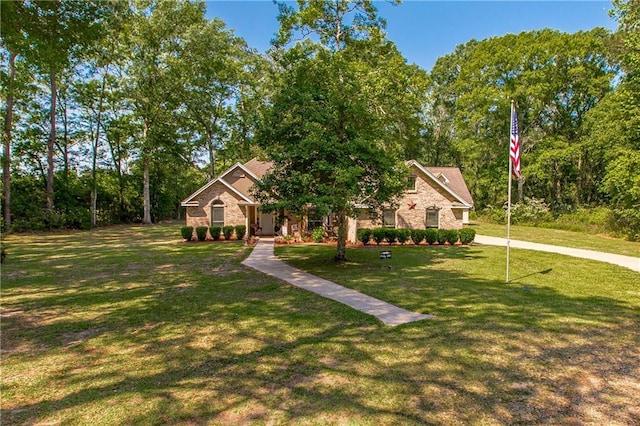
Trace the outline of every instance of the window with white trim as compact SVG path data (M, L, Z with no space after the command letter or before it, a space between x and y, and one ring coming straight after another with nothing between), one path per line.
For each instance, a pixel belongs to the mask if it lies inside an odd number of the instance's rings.
M407 182L407 191L410 192L416 192L417 190L417 177L414 175L412 175L408 177Z
M439 228L439 210L435 209L428 209L426 212L426 228Z
M383 227L388 228L395 228L396 226L396 214L395 210L391 209L384 209L383 214Z
M220 226L220 227L224 226L224 202L220 200L214 200L211 206L211 226Z

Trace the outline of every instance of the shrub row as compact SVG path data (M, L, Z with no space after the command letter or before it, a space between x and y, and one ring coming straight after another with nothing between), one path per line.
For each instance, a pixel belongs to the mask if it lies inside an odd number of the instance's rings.
M410 240L415 244L421 244L424 240L428 244L435 244L436 242L441 245L447 243L452 245L458 242L465 244L471 243L475 238L476 233L475 229L469 228L465 228L458 230L437 229L433 228L425 229L412 229L376 228L372 229L368 228L362 228L357 230L357 238L366 245L373 241L378 245L384 242L391 244L397 242L403 245Z
M208 227L204 226L200 226L195 228L196 237L198 241L203 241L207 240L207 231L209 232L209 236L216 241L221 239L221 233L225 240L230 240L233 235L235 234L237 240L243 239L246 233L246 225L238 225L236 226L225 226L221 227L217 226ZM193 237L194 227L190 226L183 226L181 229L181 234L183 239L190 241L194 239Z

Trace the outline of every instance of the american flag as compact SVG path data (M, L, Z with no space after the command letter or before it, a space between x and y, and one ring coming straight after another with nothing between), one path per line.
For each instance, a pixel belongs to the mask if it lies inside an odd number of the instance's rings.
M511 113L511 123L510 146L510 159L512 163L512 171L514 176L519 179L521 175L520 160L520 144L519 131L516 111L515 106L512 106Z

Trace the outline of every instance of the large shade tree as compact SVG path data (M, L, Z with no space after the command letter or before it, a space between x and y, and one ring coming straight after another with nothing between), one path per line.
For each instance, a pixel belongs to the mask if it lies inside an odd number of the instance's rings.
M622 65L623 74L619 86L592 110L587 118L589 133L585 143L597 148L603 153L602 167L604 174L600 188L608 203L613 209L613 218L616 224L616 228L622 230L635 239L640 232L640 152L640 24L640 2L636 0L614 0L611 14L618 22L618 28L612 39L613 53Z
M180 142L177 114L181 107L183 95L185 96L184 83L179 74L182 48L189 28L204 24L204 6L202 2L182 2L175 0L134 0L132 4L133 17L124 31L126 47L129 52L126 71L128 76L127 91L133 113L140 130L138 141L143 178L143 223L148 224L152 223L151 171L153 162L164 152L174 153L176 159L180 158Z
M449 145L437 144L448 151L445 156L453 159L463 170L470 183L477 206L501 205L506 195L510 100L516 101L523 141L523 178L519 182L519 195L542 198L559 208L568 205L593 202L598 195L599 152L594 152L582 143L585 132L584 123L588 112L611 91L616 69L608 59L606 44L608 33L601 28L569 35L551 30L528 32L469 42L456 48L455 52L438 59L432 71L431 109L436 112L431 118L449 141Z
M275 44L274 54L281 68L275 93L265 114L258 140L274 164L257 189L257 196L266 210L286 209L296 214L304 214L311 206L320 214L332 213L337 217L338 239L336 261L346 260L346 234L348 218L355 215L357 207L364 205L375 208L390 202L405 188L406 172L402 157L402 137L414 133L420 111L419 92L424 86L424 73L415 67L408 66L395 47L383 34L384 21L377 16L376 10L371 1L299 1L296 8L280 4L281 30ZM301 40L285 52L279 49L298 36L305 36L312 33L316 35L315 42L308 39Z

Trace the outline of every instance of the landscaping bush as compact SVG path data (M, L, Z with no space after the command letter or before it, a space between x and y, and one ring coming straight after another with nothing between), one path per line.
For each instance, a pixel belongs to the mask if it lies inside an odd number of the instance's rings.
M425 238L425 230L419 229L414 229L412 230L411 231L411 238L414 243L414 244L419 245Z
M461 243L467 245L465 244L469 244L474 241L476 233L476 230L472 228L464 228L459 231L459 238Z
M199 226L195 228L198 241L204 241L206 240L207 228L206 226Z
M407 229L397 229L396 232L396 237L398 242L402 245L403 245L410 239L411 235L411 230Z
M458 230L448 230L446 235L446 239L447 241L450 245L454 245L458 240L459 236L459 234Z
M324 228L320 227L316 227L313 231L312 230L311 237L314 243L321 243L323 240L325 232Z
M374 228L372 232L372 236L377 245L381 245L379 244L384 241L385 237L385 229L383 228Z
M425 239L427 243L431 245L438 241L438 233L439 235L438 229L434 228L429 228L425 230Z
M357 230L357 237L359 241L363 242L366 246L369 242L371 238L372 234L372 230L368 228L362 228Z
M191 226L185 226L181 227L181 232L182 238L186 240L187 241L191 241L193 236L193 227Z
M446 243L448 234L448 230L442 229L438 229L437 234L437 238L438 244L442 245Z
M396 241L397 237L397 230L394 228L384 228L384 233L386 241L390 244L392 244Z
M209 230L210 234L214 241L215 240L216 241L220 239L221 227L217 226L213 226L209 228Z
M234 230L234 227L229 225L230 226L223 226L222 228L222 232L224 236L225 240L230 240Z
M244 225L238 225L234 227L235 231L236 237L238 240L242 240L244 237L246 233L246 226Z

